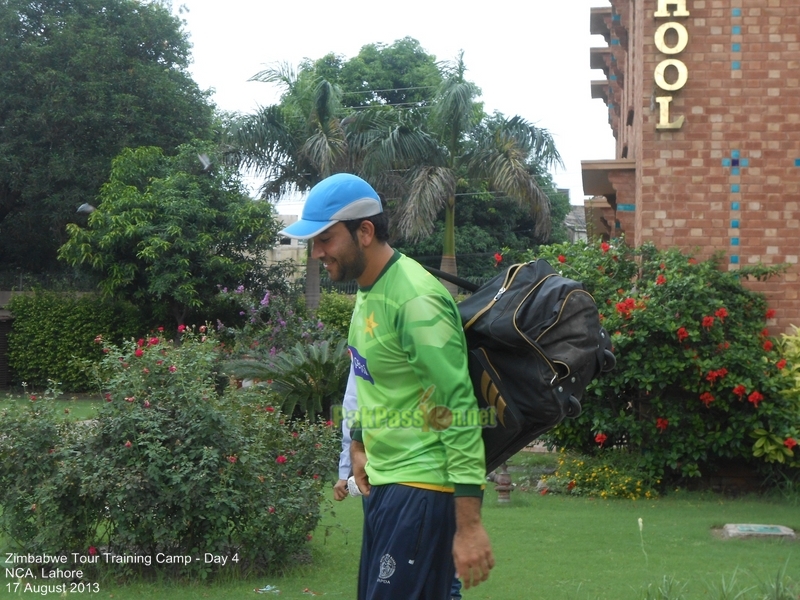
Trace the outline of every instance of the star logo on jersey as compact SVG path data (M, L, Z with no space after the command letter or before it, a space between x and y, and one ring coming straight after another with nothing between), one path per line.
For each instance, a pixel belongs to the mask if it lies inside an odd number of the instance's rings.
M374 339L374 329L378 327L378 323L374 322L374 310L365 320L365 333L369 333Z

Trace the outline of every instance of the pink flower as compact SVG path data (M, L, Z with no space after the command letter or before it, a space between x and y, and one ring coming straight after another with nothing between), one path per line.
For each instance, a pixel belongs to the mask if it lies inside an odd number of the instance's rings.
M227 459L231 464L235 464L237 461L237 456L235 455L231 455L227 457Z
M134 353L135 357L139 357L143 356L143 351L141 348L137 348Z
M285 463L287 459L285 455L279 455L278 457L277 455L276 462L279 464L283 464Z
M601 446L604 444L607 439L608 439L606 434L602 433L598 433L594 438L595 442Z
M127 440L124 445L127 448L131 448L132 446L132 442L131 444L130 440Z
M199 327L199 332L201 333L205 333L207 329L205 325Z
M137 346L139 347L143 347L145 344L146 343L144 339L142 338L141 338L137 340Z
M311 477L316 480L319 479L319 475L317 474L315 474Z
M151 405L149 401L147 400L145 400L143 404L144 408L149 408Z
M706 406L707 407L715 400L714 396L709 392L704 392L704 393L700 395L700 399Z
M760 392L756 391L753 391L748 397L748 401L754 404L754 407L757 408L760 401L763 401L764 397Z
M110 349L108 348L103 348L102 350L104 354L108 354L110 351Z
M270 506L268 509L268 511L270 514L274 514L276 511L275 507L274 506Z
M566 258L564 255L559 255L557 259L560 263L565 263L567 259Z
M296 438L298 437L298 433L296 432L292 432L292 437Z
M172 373L173 373L177 371L177 367L175 365L171 365L168 370Z
M133 396L131 397L125 397L125 401L129 402L131 403L135 401L135 397Z
M99 344L101 344L103 340L102 339L102 335L97 335L94 339L94 343Z
M179 333L183 333L185 331L186 327L186 326L182 324L178 326L177 330Z
M154 346L158 344L159 342L159 338L157 337L151 337L150 339L149 337L148 343L149 345Z
M97 555L97 550L94 546L90 546L88 549L88 554L92 556Z
M164 331L164 327L163 326L159 326L157 329L158 332L162 332Z

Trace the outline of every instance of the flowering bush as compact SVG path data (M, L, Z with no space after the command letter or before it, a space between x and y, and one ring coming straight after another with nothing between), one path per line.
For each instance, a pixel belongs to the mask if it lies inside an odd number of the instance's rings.
M350 323L355 304L355 298L336 292L323 291L321 297L319 306L317 310L317 317L325 326L331 332L335 332L340 336L347 340Z
M562 451L559 457L556 472L542 477L540 493L561 493L584 496L591 496L603 498L623 498L635 500L641 498L654 498L659 495L654 486L658 481L650 481L642 472L639 466L637 457L628 453L612 450L596 456L575 456Z
M194 554L207 552L237 557L237 567L258 572L291 559L303 548L320 517L319 503L323 482L328 481L338 455L335 429L323 423L287 421L264 390L227 390L219 396L216 385L217 343L206 331L185 330L179 346L167 341L160 332L118 346L103 344L104 356L96 371L106 401L95 422L78 427L59 428L38 407L5 427L0 462L6 470L0 473L0 505L17 507L3 524L15 526L13 538L27 551L54 552L82 551L90 546L109 548L112 552L139 554ZM206 576L214 566L191 564L183 571ZM36 506L36 515L23 520L25 507Z
M784 358L764 327L775 311L768 310L764 297L741 286L740 277L766 277L776 271L769 267L747 267L735 272L721 271L716 260L699 261L674 249L661 252L649 244L635 250L622 245L604 243L596 245L564 245L541 248L540 257L548 259L563 275L583 282L596 299L604 327L611 333L617 361L616 369L593 382L583 397L584 412L576 420L567 420L549 435L555 445L592 454L604 448L623 447L641 455L641 464L650 478L661 479L664 475L699 476L702 470L732 459L755 464L782 462L798 465L792 448L776 453L760 452L759 431L782 441L797 438L800 428L800 396L785 393L793 384Z
M226 325L218 321L216 327L225 346L226 352L232 358L251 358L268 360L283 350L293 347L298 341L314 342L330 338L329 333L322 321L308 316L301 302L286 294L274 294L269 290L258 294L241 286L230 292L226 287L220 290L220 300L237 308L242 325Z

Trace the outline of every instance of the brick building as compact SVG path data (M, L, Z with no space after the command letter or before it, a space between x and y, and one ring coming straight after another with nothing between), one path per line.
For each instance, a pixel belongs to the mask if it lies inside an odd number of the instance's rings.
M592 97L603 99L608 107L609 122L616 140L616 160L582 162L584 191L594 199L586 202L589 232L615 238L621 234L635 246L651 240L659 249L675 245L704 258L721 249L726 252L724 268L735 270L746 264L790 264L785 276L747 284L765 294L778 316L769 322L773 333L791 332L790 324L800 326L800 289L798 261L800 254L800 0L610 0L612 7L591 9L590 32L604 36L608 47L590 49L591 67L603 70L607 79L591 82Z

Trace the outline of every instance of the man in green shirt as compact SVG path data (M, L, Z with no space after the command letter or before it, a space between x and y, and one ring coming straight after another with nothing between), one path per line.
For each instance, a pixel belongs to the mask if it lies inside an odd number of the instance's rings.
M357 279L359 289L348 338L357 390L358 414L346 416L355 425L351 447L355 479L365 497L365 517L359 580L359 600L442 600L447 598L455 569L467 589L487 579L494 562L490 542L479 517L485 474L484 451L480 428L463 417L478 408L468 373L466 345L456 304L440 283L417 263L388 246L388 222L377 193L365 181L351 174L336 174L317 184L308 195L301 219L284 230L283 235L313 240L312 256L321 260L331 279L338 281Z

